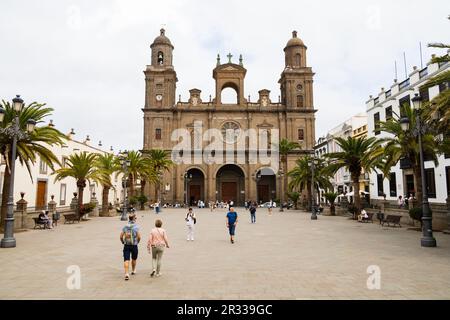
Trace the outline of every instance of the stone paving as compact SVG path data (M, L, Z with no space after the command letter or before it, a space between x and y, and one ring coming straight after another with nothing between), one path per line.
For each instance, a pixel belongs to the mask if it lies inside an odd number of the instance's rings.
M311 221L308 213L299 211L280 213L276 209L271 217L264 208L257 211L257 224L250 224L249 212L238 208L240 215L235 245L230 244L225 225L225 212L222 208L213 213L207 209L197 210L196 241L187 243L183 209L165 209L160 216L168 233L171 246L163 256L162 278L150 278L151 260L146 250L147 236L157 216L151 211L138 212L138 221L144 238L140 245L140 255L137 274L128 283L123 280L121 245L118 238L122 223L118 217L99 218L73 225L60 225L54 230L32 230L16 234L17 248L0 250L0 299L372 299L450 299L450 235L435 233L438 248L421 248L420 243L420 232L382 227L377 224L361 224L343 217L319 216L319 221ZM78 265L81 271L81 289L69 290L66 285L69 275L66 271L69 265ZM381 290L369 290L366 283L369 276L366 269L372 265L379 266L381 273Z

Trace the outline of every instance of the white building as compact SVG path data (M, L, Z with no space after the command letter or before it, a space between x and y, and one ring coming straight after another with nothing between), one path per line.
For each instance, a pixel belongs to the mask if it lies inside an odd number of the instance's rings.
M43 162L38 158L34 166L31 167L31 177L26 167L22 166L19 161L16 161L16 166L14 186L14 203L21 199L20 193L25 192L24 198L28 203L29 211L44 209L53 195L58 207L69 207L74 192L78 192L75 178L66 178L60 181L56 181L51 169ZM98 147L94 147L90 145L89 135L84 142L80 142L73 139L73 131L68 136L64 146L51 146L49 147L64 166L65 161L71 154L85 151L89 153L96 153L103 154L108 153ZM83 199L83 203L89 202L94 192L101 206L101 199L102 187L91 182L84 190ZM109 201L114 204L117 198L122 199L122 190L121 177L116 178L113 174L112 179L114 187L110 190ZM0 167L0 203L6 166L3 162ZM55 165L55 170L60 166Z
M342 151L336 140L337 137L345 138L354 136L354 131L367 125L367 117L366 113L358 113L329 131L325 137L320 137L314 149L317 157L322 157L324 154L338 152ZM347 169L341 168L336 173L334 177L331 181L335 192L342 194L350 193L353 189L350 174Z
M427 90L421 88L431 77L450 69L450 63L440 64L434 63L421 70L415 67L409 78L399 83L395 81L393 85L386 91L383 87L376 97L370 96L370 98L366 103L366 107L368 118L368 136L371 137L383 138L389 135L383 131L376 131L375 125L379 121L385 121L395 114L400 115L399 106L405 103L410 103L415 93L419 93L424 100L431 100L444 90L449 89L449 84L444 84L439 86L435 86ZM383 200L383 194L386 194L387 200L394 201L400 196L404 196L414 192L415 189L412 169L408 167L407 163L402 161L392 168L390 175L390 179L385 179L381 173L374 172L370 174L370 193L371 199L379 200ZM439 164L436 168L432 161L426 161L425 163L429 200L431 204L444 204L450 193L450 162L449 155L445 156L443 155L439 157Z

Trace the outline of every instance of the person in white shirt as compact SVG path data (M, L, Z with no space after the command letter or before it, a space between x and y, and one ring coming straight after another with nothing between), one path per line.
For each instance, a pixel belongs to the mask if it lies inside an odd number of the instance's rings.
M369 218L367 213L363 208L361 212L358 216L358 221L362 221Z
M194 226L196 222L196 218L192 208L191 209L190 207L185 219L187 227L187 241L194 241L194 231L195 227Z

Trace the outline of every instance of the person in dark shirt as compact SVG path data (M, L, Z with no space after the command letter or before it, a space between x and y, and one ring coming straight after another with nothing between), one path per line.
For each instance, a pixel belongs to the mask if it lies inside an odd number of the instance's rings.
M251 216L251 224L256 223L256 205L252 204L251 204L249 208Z
M234 241L235 230L238 220L238 216L233 207L230 206L229 212L227 214L226 219L226 223L228 230L229 228L230 240L233 245Z

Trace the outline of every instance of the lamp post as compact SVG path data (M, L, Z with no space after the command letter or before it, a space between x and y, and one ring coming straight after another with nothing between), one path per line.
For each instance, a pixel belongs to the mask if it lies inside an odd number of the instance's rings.
M0 134L12 138L10 166L10 183L8 192L7 213L5 221L5 225L4 238L1 240L0 247L5 248L9 248L16 247L16 241L14 237L14 213L13 209L14 203L14 188L15 166L17 142L27 138L29 133L33 132L37 121L30 119L27 122L26 131L23 131L21 127L20 128L19 116L24 106L24 102L18 94L12 101L13 103L13 113L14 117L11 125L5 128L0 128ZM3 122L6 113L4 109L0 107L0 122Z
M257 186L256 190L257 192L256 199L257 197L256 201L258 206L260 201L259 197L258 188L258 184L262 177L262 174L260 169L256 174L256 176L254 173L254 177L253 177L256 183L256 188Z
M422 188L422 228L423 236L421 240L421 247L436 247L436 240L433 236L432 227L432 214L429 203L425 173L424 160L422 141L422 136L428 129L426 125L422 121L420 113L422 98L419 94L415 94L415 96L412 100L414 112L416 117L416 126L412 130L412 135L418 138L420 160L420 164ZM408 131L410 126L409 118L405 116L400 119L400 124L404 132Z
M128 153L129 152L125 151L119 155L120 161L120 165L121 163L123 173L122 184L123 190L124 202L122 210L121 221L127 221L127 214L128 204L127 191L128 171L128 167L130 166L131 162L128 158Z
M282 168L281 168L278 173L279 178L280 194L280 208L279 212L284 212L283 204L284 202L284 197L283 182L284 172Z
M312 156L311 163L311 189L312 187L311 193L312 197L311 202L311 211L312 215L311 216L311 220L317 220L316 208L315 199L315 178L314 180L315 174L315 156L314 151Z
M185 181L185 205L189 206L188 201L188 183L192 178L193 176L187 172L185 172L183 176Z

